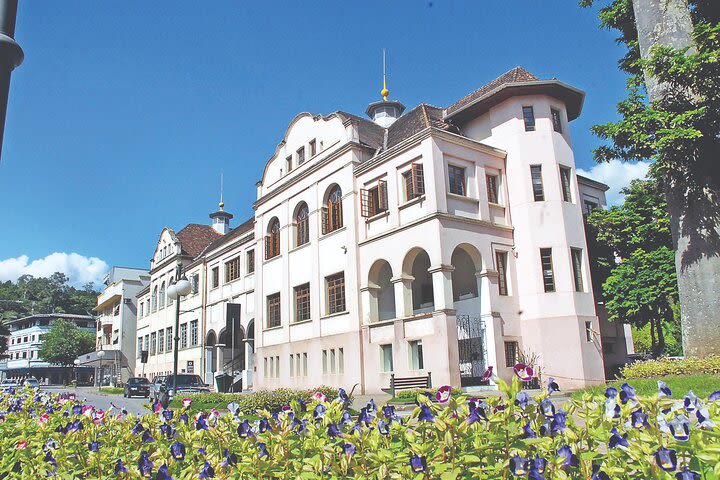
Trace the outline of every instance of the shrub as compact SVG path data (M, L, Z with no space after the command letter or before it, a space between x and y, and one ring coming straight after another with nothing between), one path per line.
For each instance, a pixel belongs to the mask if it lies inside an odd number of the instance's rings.
M420 388L418 389L414 389L400 390L396 391L395 396L392 400L393 402L402 403L414 403L418 395L426 392L430 392L434 398L436 391L435 389L424 389ZM463 393L461 388L452 388L452 395L460 395Z
M329 400L333 400L338 397L338 389L326 386L322 386L309 390L295 390L283 388L272 390L262 390L248 394L232 393L219 393L191 394L187 396L192 400L193 411L209 410L210 408L225 409L229 403L234 402L238 404L241 412L245 414L252 414L258 410L276 411L289 404L294 400L299 399L307 402L318 391L326 395ZM176 397L171 404L171 408L178 408L181 404L181 399Z
M660 377L672 375L712 374L716 375L720 374L720 355L701 358L690 357L683 359L670 359L666 358L654 360L636 362L623 367L620 373L623 378L630 379Z

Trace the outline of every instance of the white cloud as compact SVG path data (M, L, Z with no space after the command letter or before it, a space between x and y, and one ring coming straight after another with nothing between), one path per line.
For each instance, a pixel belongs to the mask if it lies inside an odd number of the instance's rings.
M100 284L109 268L106 262L96 257L88 257L75 253L55 252L43 258L30 261L28 255L22 255L18 257L0 260L0 281L14 281L21 276L27 274L37 277L48 277L56 272L61 272L68 276L72 285L79 287L89 282L93 282L96 286Z
M609 206L621 204L625 196L620 194L620 190L628 186L632 180L646 178L650 163L644 162L628 163L615 159L608 162L596 164L593 168L589 170L577 169L577 173L590 178L607 184L610 188L606 193L607 202Z

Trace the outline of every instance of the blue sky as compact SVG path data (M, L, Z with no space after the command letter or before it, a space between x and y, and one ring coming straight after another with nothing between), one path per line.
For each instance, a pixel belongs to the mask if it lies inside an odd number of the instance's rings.
M0 281L23 269L37 273L57 267L102 270L102 264L86 257L96 257L106 264L147 267L156 240L164 225L178 229L190 222L205 223L217 204L220 172L224 172L226 209L237 215L235 225L251 215L256 182L290 120L299 112L327 113L340 109L363 115L367 103L380 99L382 47L388 48L390 95L410 108L421 102L445 106L518 64L542 78L556 77L587 92L583 115L571 124L577 167L592 170L591 150L600 142L589 132L590 125L615 118L615 104L624 96L624 77L616 68L622 51L614 42L614 32L598 30L594 10L578 8L576 0L536 1L251 2L239 1L151 1L106 2L65 0L61 2L20 2L16 38L26 53L25 61L13 74L4 147L0 169ZM87 262L79 266L67 255L29 270L32 260L43 261L53 253L76 253Z

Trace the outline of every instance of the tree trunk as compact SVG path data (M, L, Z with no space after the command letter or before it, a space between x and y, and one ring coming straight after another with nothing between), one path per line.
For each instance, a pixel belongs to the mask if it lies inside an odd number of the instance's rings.
M697 187L700 195L689 195L689 188L678 180L683 172L672 178L665 179L667 201L675 250L675 261L678 280L683 346L685 356L703 356L720 353L720 259L720 220L718 216L717 194L720 190L717 177L706 170L705 174L684 175L692 181L702 179L703 184ZM692 21L686 0L632 0L638 34L641 58L647 58L652 47L656 44L678 49L692 47ZM646 74L645 82L650 100L663 103L672 94L670 85L662 83ZM714 158L696 158L695 165L713 165Z
M655 323L657 331L657 339L656 358L661 357L664 353L665 346L665 342L663 330L663 323L664 323L662 319L658 319Z
M657 344L655 334L656 331L655 326L655 320L651 319L650 322L649 326L649 330L651 338L651 345L650 354L654 357L652 358L656 358L656 346Z

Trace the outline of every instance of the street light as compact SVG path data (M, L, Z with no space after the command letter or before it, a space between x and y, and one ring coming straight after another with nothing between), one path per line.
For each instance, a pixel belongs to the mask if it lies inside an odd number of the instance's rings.
M170 285L167 290L167 296L175 301L176 305L176 311L174 333L174 352L173 375L173 386L172 391L173 397L176 393L177 387L178 359L179 332L180 298L189 294L192 290L192 286L188 279L184 276L180 277L182 270L182 264L178 263L176 267L176 273L175 277L180 279L179 280Z
M100 365L98 377L98 389L99 393L101 391L102 383L102 377L103 373L102 366L102 361L105 355L105 351L103 350L99 350L101 351L97 352L97 356L100 361Z
M74 363L74 373L75 387L79 386L78 385L78 369L80 361L77 359L75 359L73 363Z

